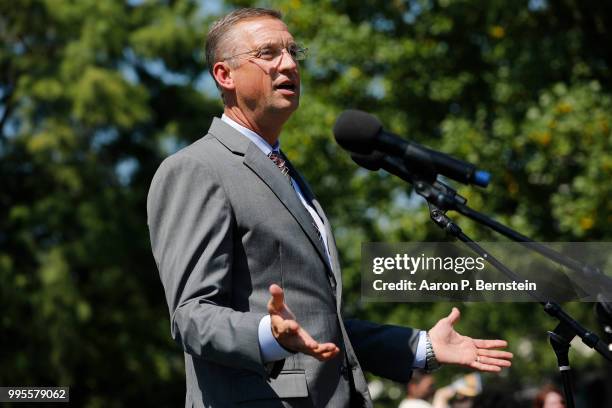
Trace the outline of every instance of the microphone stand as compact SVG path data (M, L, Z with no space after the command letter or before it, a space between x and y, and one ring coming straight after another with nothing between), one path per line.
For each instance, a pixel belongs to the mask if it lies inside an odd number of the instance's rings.
M519 275L507 267L464 233L458 225L445 214L449 210L456 210L482 224L520 242L532 242L532 241L513 230L466 206L467 200L450 187L436 180L432 183L428 181L432 177L421 178L415 175L412 179L416 192L427 200L431 218L436 225L464 243L474 252L484 258L498 270L513 280L521 280ZM574 399L568 351L572 340L575 336L579 336L584 344L594 349L606 359L612 363L612 355L603 341L595 334L585 328L568 314L556 303L543 299L539 293L530 292L531 296L544 307L545 312L560 321L553 331L548 332L550 343L557 357L558 365L562 378L566 403L569 408L574 408ZM581 266L575 261L567 259L562 255L538 243L534 249L553 260L571 268ZM576 270L589 274L594 273L593 269L581 267Z
M438 201L440 206L444 211L453 210L517 242L524 244L528 248L537 252L555 262L577 272L588 276L603 275L603 272L598 268L583 264L531 239L487 216L467 206L467 200L449 186L441 182L436 180L431 187L433 191L427 191L428 198L424 196L418 190L419 188L416 183L428 183L421 181L416 181L415 187L418 193L430 203L430 198Z

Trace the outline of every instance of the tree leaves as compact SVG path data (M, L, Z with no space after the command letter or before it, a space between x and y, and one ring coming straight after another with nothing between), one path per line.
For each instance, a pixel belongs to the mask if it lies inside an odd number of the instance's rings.
M167 1L33 1L0 2L0 267L1 335L0 383L70 385L74 404L86 406L179 405L185 397L182 355L170 339L168 314L149 245L144 204L152 175L164 156L201 137L222 107L216 92L201 85L206 74L202 54L210 4L187 0ZM309 48L309 57L301 66L303 85L302 105L285 127L281 141L284 152L305 175L330 216L342 257L346 313L369 319L428 328L451 309L449 304L365 304L360 301L360 242L420 241L448 239L430 221L426 208L403 182L382 172L373 173L357 167L332 139L331 127L343 109L358 108L376 114L390 131L472 162L494 173L489 189L457 186L470 204L536 240L608 240L612 237L610 193L612 126L610 28L609 5L597 1L563 2L492 1L485 7L475 1L356 2L340 0L264 2L282 10L297 41ZM521 382L538 382L554 373L554 361L543 332L555 324L532 304L465 304L459 329L473 336L506 338L518 356L507 380L518 388ZM476 239L500 239L472 222L453 214L464 230ZM595 329L589 305L567 305L578 319ZM576 356L576 367L597 367L598 359ZM214 10L252 3L236 0ZM449 378L453 370L439 373Z

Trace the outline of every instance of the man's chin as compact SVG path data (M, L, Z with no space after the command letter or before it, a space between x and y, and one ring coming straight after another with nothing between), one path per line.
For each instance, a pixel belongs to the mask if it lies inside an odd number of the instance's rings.
M278 114L284 114L291 115L299 106L299 96L294 99L286 99L275 104L272 110Z

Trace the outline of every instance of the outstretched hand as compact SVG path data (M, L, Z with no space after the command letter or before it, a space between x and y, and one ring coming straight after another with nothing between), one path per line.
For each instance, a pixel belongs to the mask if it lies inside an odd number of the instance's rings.
M271 298L268 304L268 309L271 319L271 327L273 335L278 342L285 348L292 351L305 353L314 357L321 361L329 360L336 356L339 352L339 348L333 343L319 343L312 338L307 331L302 328L297 322L295 316L284 302L284 297L283 288L273 283L269 288Z
M446 317L441 319L428 331L434 352L439 363L460 365L486 372L499 372L503 367L511 367L512 353L493 349L507 347L507 342L503 340L491 340L473 339L470 337L459 334L453 327L455 323L459 320L460 314L459 310L453 306L451 313Z

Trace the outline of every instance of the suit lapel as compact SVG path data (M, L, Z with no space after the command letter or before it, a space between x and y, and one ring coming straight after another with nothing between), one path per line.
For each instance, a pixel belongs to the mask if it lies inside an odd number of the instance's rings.
M312 218L299 199L295 191L285 176L284 177L274 163L255 145L246 137L218 118L214 118L209 133L216 137L219 141L235 154L244 155L243 163L253 171L272 191L298 223L317 251L327 268L331 269L324 247L317 235ZM312 195L309 189L301 190L306 194ZM300 187L305 184L300 176Z
M328 246L332 263L332 270L334 278L336 282L336 295L338 302L341 298L342 290L341 280L339 259L336 245L334 237L331 228L330 224L322 208L317 199L313 197L311 201L315 209L321 218L323 220L328 239Z
M337 288L337 296L340 297L341 293L341 285L339 284L341 281L339 260L336 246L331 227L326 215L307 182L302 177L300 173L296 171L296 170L291 163L283 154L287 164L290 168L291 172L299 186L306 199L313 207L323 222L328 239L328 246L332 263L331 267Z
M274 163L259 150L254 144L250 144L245 155L244 164L248 167L262 179L282 203L295 219L316 249L319 255L327 266L328 264L327 256L324 248L317 235L312 218L299 199L295 191L285 176L284 177Z

